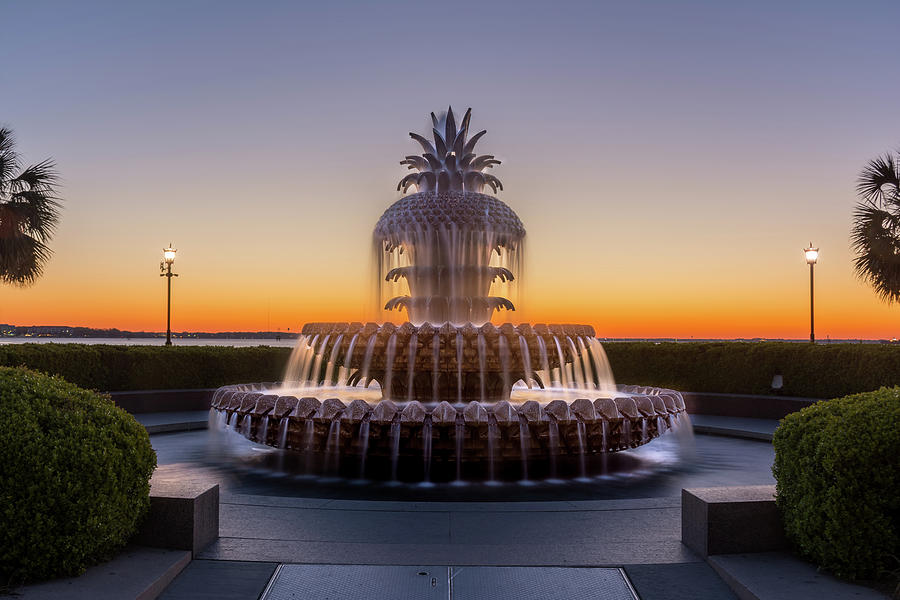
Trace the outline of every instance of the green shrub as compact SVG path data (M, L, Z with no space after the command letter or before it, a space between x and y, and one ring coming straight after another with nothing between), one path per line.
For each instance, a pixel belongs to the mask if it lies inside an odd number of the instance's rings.
M856 344L817 344L766 342L663 343L643 342L610 342L603 344L618 382L666 387L684 391L755 394L769 394L773 375L782 374L784 382L784 395L819 398L831 398L900 384L900 345ZM0 365L26 367L58 375L82 387L106 391L207 388L242 382L278 381L282 378L291 350L284 347L144 346L67 344L0 344Z
M784 383L783 395L816 398L832 398L900 384L900 345L874 344L819 344L776 342L731 342L689 343L611 342L603 344L617 382L664 387L686 391L755 394L769 394L774 374L782 374Z
M156 463L156 457L144 428L106 397L80 388L61 379L21 368L0 368L0 584L77 574L125 544L149 507L149 480Z
M777 503L783 515L786 533L804 555L820 566L841 576L851 578L870 578L882 576L900 566L900 471L900 386L817 403L783 419L774 436L775 456L773 471L777 481Z
M269 347L249 347L177 346L173 347L71 344L0 344L0 365L25 367L59 375L69 381L86 388L105 391L212 388L235 383L281 380L291 348Z

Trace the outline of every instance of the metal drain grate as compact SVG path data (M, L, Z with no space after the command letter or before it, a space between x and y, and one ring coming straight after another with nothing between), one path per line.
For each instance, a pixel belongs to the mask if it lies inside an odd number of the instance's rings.
M505 600L558 599L575 600L637 600L622 570L614 568L507 567L451 567L452 598L456 600L474 600L478 599Z
M370 600L376 598L399 600L439 599L452 600L520 600L564 598L568 600L591 599L614 600L636 600L636 596L621 569L611 568L396 566L340 565L303 565L289 564L278 567L261 600L297 600L309 598L320 600Z
M317 600L359 600L388 599L394 600L449 599L448 567L424 566L310 565L286 564L278 568L261 600L305 600L313 598Z

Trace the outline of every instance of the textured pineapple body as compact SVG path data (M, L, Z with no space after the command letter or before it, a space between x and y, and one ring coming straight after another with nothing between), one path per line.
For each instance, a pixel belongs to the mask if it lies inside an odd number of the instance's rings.
M460 231L489 232L497 237L498 243L504 246L514 246L525 234L525 228L518 216L508 205L494 196L480 193L458 191L440 192L421 192L405 196L398 200L385 211L377 223L374 232L375 236L391 243L400 244L407 238L408 233L420 229L454 228Z
M406 309L412 323L472 323L479 325L489 321L493 312L500 309L514 310L514 304L503 296L491 295L492 284L497 283L497 290L513 281L520 243L525 234L525 229L515 212L499 199L485 194L452 191L443 193L421 192L404 197L386 210L376 226L374 235L379 244L380 271L390 286L386 309Z

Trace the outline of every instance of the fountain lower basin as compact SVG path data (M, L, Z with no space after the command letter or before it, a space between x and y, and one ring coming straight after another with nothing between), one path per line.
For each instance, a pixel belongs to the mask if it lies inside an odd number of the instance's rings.
M689 423L681 393L667 389L621 385L615 393L589 396L589 390L566 390L567 399L551 399L559 390L514 390L509 400L494 402L471 401L463 403L378 400L376 391L356 388L306 388L303 395L293 395L276 383L228 385L216 391L210 413L214 428L228 428L254 442L291 451L300 470L313 474L377 480L427 481L488 481L586 477L604 472L606 454L635 447ZM327 391L330 397L312 395ZM543 394L547 397L542 401L533 399Z

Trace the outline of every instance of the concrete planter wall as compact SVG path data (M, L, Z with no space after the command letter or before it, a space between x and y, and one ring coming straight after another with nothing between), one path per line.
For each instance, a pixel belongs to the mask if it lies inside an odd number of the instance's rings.
M682 392L686 407L689 414L698 414L733 417L748 417L766 419L780 419L789 414L800 410L818 401L819 399L761 395Z
M158 390L114 392L110 394L116 405L133 414L160 412L173 412L207 410L210 408L211 399L215 389L177 389L173 390Z

